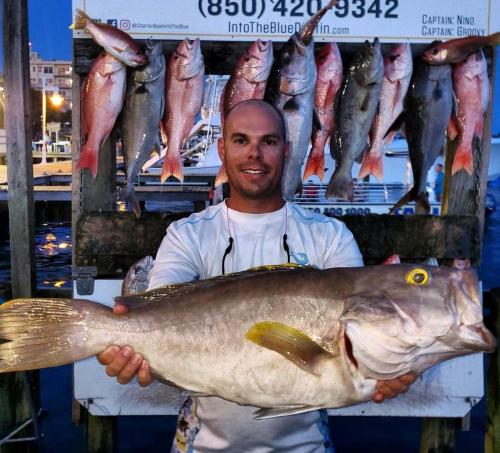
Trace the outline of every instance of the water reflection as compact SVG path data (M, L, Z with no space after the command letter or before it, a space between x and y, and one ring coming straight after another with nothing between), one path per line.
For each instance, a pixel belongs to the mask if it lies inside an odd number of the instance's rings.
M36 228L35 233L36 257L37 288L71 288L71 223L50 223L46 222L40 227Z
M35 228L36 275L38 288L71 288L71 256L72 252L71 241L71 222L46 222ZM8 297L10 290L11 273L10 266L10 247L8 233L3 231L0 240L0 302Z

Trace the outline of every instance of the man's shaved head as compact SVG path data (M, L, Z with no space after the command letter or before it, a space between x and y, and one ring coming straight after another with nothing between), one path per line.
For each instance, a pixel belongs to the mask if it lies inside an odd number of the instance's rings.
M236 112L243 112L247 109L252 110L252 113L254 113L256 107L270 113L270 114L276 118L276 120L280 127L279 128L282 133L282 139L285 140L286 138L286 129L284 120L282 115L280 111L275 107L271 104L265 101L256 99L248 99L237 104L230 109L225 116L225 123L229 122L232 114Z

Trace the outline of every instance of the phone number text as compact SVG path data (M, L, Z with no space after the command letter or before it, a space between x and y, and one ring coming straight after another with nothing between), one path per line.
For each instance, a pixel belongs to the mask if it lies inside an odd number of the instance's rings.
M203 17L224 15L232 17L239 15L261 18L266 11L270 9L272 13L280 16L294 18L312 16L324 6L329 0L207 0L198 0L198 7L199 11ZM333 10L333 14L337 17L342 18L349 16L355 18L362 18L366 16L389 19L398 19L399 0L339 0Z

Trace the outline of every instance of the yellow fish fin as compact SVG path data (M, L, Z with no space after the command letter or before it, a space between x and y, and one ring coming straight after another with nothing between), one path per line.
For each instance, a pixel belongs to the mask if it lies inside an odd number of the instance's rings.
M329 359L334 356L324 349L309 337L297 329L280 323L268 321L254 324L248 331L246 335L247 339L261 346L275 351L305 371L315 375L319 375L318 366L324 359Z
M313 266L304 266L299 264L293 263L284 263L286 264L273 265L275 264L267 265L263 265L248 269L248 272L271 271L278 270L303 269L310 268Z

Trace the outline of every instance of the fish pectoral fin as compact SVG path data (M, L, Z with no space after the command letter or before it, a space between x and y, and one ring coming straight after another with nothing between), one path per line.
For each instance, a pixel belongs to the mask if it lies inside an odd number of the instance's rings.
M297 414L319 409L321 409L317 407L305 406L284 406L286 407L263 408L256 411L253 414L257 420Z
M154 147L153 147L150 152L149 159L151 159L155 158L160 159L160 150L158 150Z
M361 104L360 109L362 112L366 112L368 110L370 103L370 95L368 92L367 94L363 100L363 101Z
M247 332L246 338L260 346L277 352L305 371L314 375L319 375L319 364L325 359L329 359L334 356L324 349L305 334L293 327L276 322L268 321L254 324Z
M290 271L290 269L297 269L314 268L311 266L305 266L300 264L294 263L287 263L283 264L274 265L276 264L267 265L263 265L251 268L244 272L257 272L266 271L264 272L273 271L279 271L281 270L286 271Z
M135 90L135 94L144 94L148 92L148 90L145 84L144 83L140 83Z
M152 302L149 299L142 297L142 293L137 294L131 294L123 296L117 296L113 298L115 302L119 303L120 305L124 305L130 309L137 309L148 305Z
M322 128L320 119L316 110L317 109L313 109L313 113L312 117L313 123L313 132L314 130L318 131L321 131Z
M398 131L403 125L405 121L405 112L403 111L395 120L389 128L383 138L385 139L390 133L394 133Z
M393 98L392 108L395 109L396 107L401 101L404 94L402 85L401 80L398 80L396 83L396 87L395 94Z
M298 110L299 106L295 98L296 97L293 97L287 101L283 106L283 110L285 111Z

